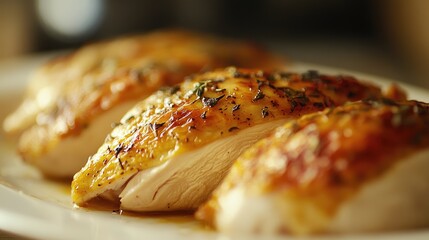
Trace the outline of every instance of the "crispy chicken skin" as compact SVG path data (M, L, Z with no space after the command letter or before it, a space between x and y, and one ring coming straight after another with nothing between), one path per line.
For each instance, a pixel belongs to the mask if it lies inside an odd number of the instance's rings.
M236 233L282 233L303 234L327 232L359 232L429 226L429 179L427 171L429 167L429 104L413 101L403 101L381 100L379 101L360 101L317 113L307 115L278 128L266 138L253 145L235 162L229 174L210 199L196 212L196 217L208 223L223 232Z
M296 118L302 115L356 100L370 98L379 98L381 94L380 89L374 86L358 82L355 78L347 76L328 76L312 71L301 74L283 72L228 68L193 76L179 86L160 91L137 105L123 117L119 124L109 135L96 154L91 157L85 167L75 175L72 184L72 199L78 206L85 206L88 201L97 197L108 198L115 201L122 200L121 208L136 211L160 211L190 209L196 208L211 192L219 183L234 160L245 148L267 134L271 130L283 124L288 119Z
M60 177L70 177L82 167L90 154L94 153L105 137L111 129L110 124L118 121L129 108L163 86L176 84L182 81L187 75L215 68L231 66L254 67L266 69L276 69L284 67L283 61L250 43L218 39L183 31L174 30L156 32L144 35L127 37L87 45L68 55L49 62L39 69L29 83L26 96L20 107L5 120L4 125L5 132L19 134L23 132L19 142L19 152L26 161L40 168L45 174Z

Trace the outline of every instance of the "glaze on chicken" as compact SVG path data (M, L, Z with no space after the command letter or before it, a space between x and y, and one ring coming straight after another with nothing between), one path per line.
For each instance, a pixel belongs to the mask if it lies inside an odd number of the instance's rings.
M213 195L210 200L199 209L196 216L222 232L233 234L253 233L270 234L353 233L423 227L427 227L429 223L429 152L429 104L415 101L394 101L385 99L376 101L360 101L324 111L320 113L309 114L278 128L268 137L249 148L234 164L229 174Z
M284 68L283 61L252 44L236 41L223 40L183 31L161 31L139 36L125 37L88 45L72 53L49 62L39 69L29 83L26 96L20 107L4 121L4 130L11 134L22 134L19 143L19 151L25 161L36 166L47 175L58 177L71 177L84 165L88 157L95 152L111 129L111 124L118 121L133 105L151 94L162 86L173 85L182 81L185 76L214 68L231 66L254 67L266 69Z
M301 74L276 71L269 71L228 68L193 76L179 86L160 91L137 105L123 117L119 124L109 135L96 154L91 157L85 167L75 175L72 184L72 199L78 206L86 206L91 199L101 198L119 202L122 209L137 211L161 211L193 209L199 206L224 177L232 163L242 151L275 128L292 119L308 113L314 112L355 100L382 97L380 89L372 85L359 82L354 77L344 76L328 76L312 71Z

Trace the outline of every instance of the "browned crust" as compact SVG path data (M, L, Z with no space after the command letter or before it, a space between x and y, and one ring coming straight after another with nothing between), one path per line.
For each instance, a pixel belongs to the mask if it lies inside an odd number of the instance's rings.
M241 156L234 165L231 172L209 201L197 211L197 217L213 225L216 212L219 208L217 201L218 197L239 185L251 191L257 195L275 192L283 192L285 198L299 203L303 201L310 201L320 207L319 209L329 216L334 214L342 202L355 194L360 187L386 172L399 160L410 154L429 147L429 104L415 101L403 101L395 102L390 99L371 101L361 101L330 109L314 114L306 115L279 128L268 137L257 143ZM272 157L270 153L273 149L276 153L276 162L281 168L273 170L268 163Z
M329 107L360 99L381 97L380 89L371 85L361 83L352 77L344 76L333 76L321 75L313 71L302 74L228 68L227 69L196 75L191 79L175 88L160 92L147 100L142 102L123 118L120 125L113 130L106 142L90 160L84 169L76 175L73 184L73 200L79 204L82 196L103 186L111 184L124 174L132 173L155 166L169 159L171 154L176 155L205 145L220 138L235 134L240 130L263 123L279 119L294 118Z
M114 107L130 100L144 98L163 86L173 85L182 81L187 75L219 67L234 65L246 67L257 67L265 69L280 68L284 66L284 61L252 43L220 39L184 31L173 30L156 32L144 35L125 37L88 45L66 56L55 59L44 65L38 72L36 81L43 82L42 86L51 84L59 95L48 108L40 110L33 125L21 138L19 150L24 158L30 162L35 161L53 148L57 141L61 141L65 138L78 136L96 117ZM34 98L38 93L40 86L36 84L29 86L28 99ZM38 146L31 146L35 141Z

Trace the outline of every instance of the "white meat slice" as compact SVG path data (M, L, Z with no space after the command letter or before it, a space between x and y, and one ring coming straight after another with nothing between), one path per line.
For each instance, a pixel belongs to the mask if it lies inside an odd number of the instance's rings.
M284 67L283 60L250 43L215 38L184 31L168 30L141 35L124 37L87 45L70 54L53 60L40 67L29 83L25 98L17 110L9 115L2 126L9 135L20 135L18 151L25 161L39 168L46 176L70 178L83 166L89 156L102 144L105 137L111 130L110 125L119 121L125 112L131 108L130 104L143 100L161 87L174 85L183 81L186 76L208 70L233 65L244 67L258 67L264 69L279 69Z
M220 231L232 234L256 233L263 234L284 234L353 233L391 231L427 227L429 223L429 175L427 171L429 167L429 104L412 101L398 101L385 100L357 102L315 114L310 114L276 129L271 135L249 148L237 161L233 166L230 173L208 201L196 213L196 217L211 224Z
M84 206L93 199L105 197L108 191L109 200L121 203L121 208L136 211L161 211L193 209L206 199L212 190L221 180L236 157L248 146L267 134L276 126L307 113L342 104L348 101L371 97L380 98L382 94L379 88L359 82L351 77L321 75L315 72L299 74L295 73L275 72L247 69L228 68L197 75L176 87L160 91L138 104L123 117L120 123L109 135L105 142L89 160L84 168L74 176L72 184L72 198L77 205Z

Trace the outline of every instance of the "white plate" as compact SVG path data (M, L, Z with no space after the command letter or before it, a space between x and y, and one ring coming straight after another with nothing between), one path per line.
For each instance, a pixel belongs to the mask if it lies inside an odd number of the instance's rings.
M68 184L55 182L43 179L36 170L22 163L19 158L14 152L14 147L10 140L6 140L3 132L0 136L0 230L10 232L21 236L40 239L237 239L237 236L225 236L206 229L189 216L133 216L121 215L110 212L94 211L73 208L70 198ZM46 59L38 57L12 63L0 63L0 121L2 121L6 113L10 112L16 106L22 95L26 77L33 68ZM296 63L292 70L298 70L317 69L324 73L337 74L352 74L361 79L373 82L386 87L392 81L359 73L307 64ZM344 239L429 239L429 230L361 236L340 236L336 238ZM429 102L429 92L414 87L401 84L409 93L411 98ZM249 239L248 235L239 237Z

